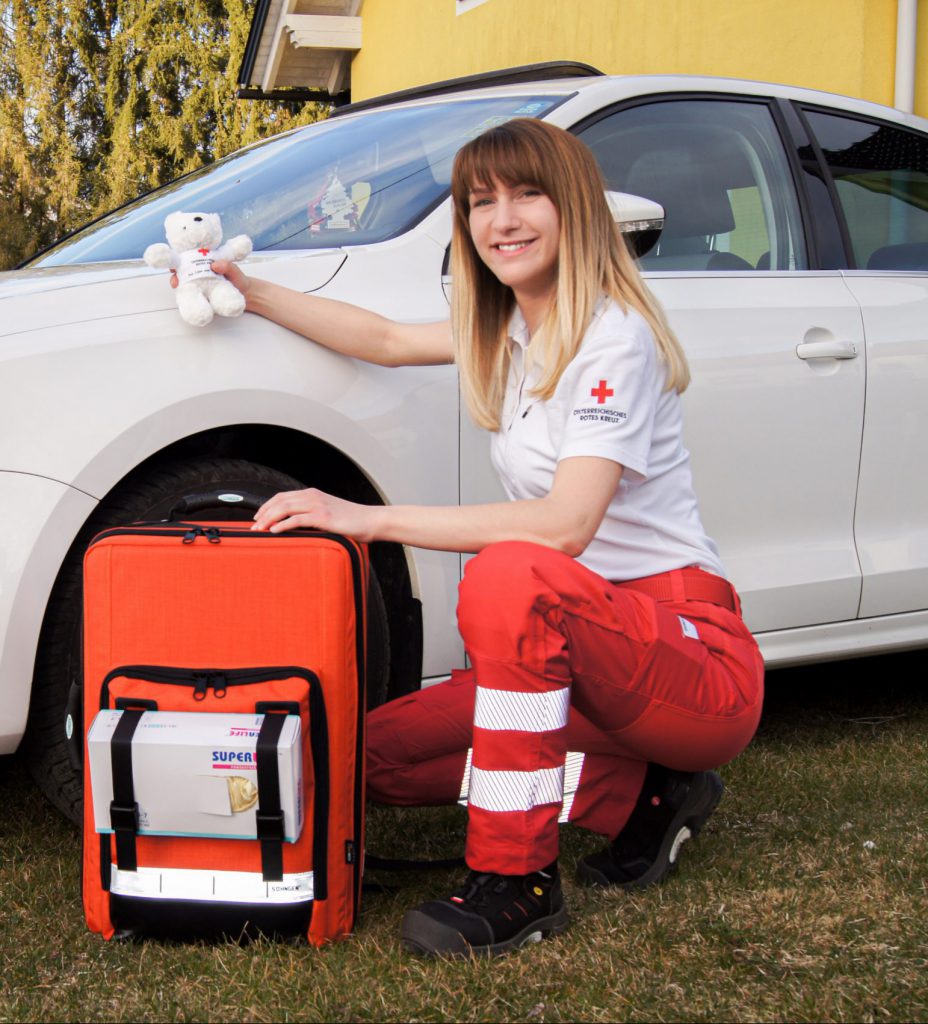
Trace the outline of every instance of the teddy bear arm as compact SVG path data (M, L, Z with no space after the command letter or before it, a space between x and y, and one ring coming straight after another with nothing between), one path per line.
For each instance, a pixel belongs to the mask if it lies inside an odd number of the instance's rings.
M145 263L152 267L161 269L166 268L176 269L177 263L173 250L166 243L156 243L147 247L144 252L143 257Z
M230 259L237 261L245 258L252 253L253 245L250 236L243 234L235 237L228 240L221 246L221 250L228 250L229 255L224 256L223 258Z

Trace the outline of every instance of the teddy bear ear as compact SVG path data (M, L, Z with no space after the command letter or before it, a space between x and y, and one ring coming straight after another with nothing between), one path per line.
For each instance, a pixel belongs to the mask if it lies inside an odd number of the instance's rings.
M173 230L181 227L186 216L184 213L176 211L166 216L164 223L165 233L170 235Z
M222 235L221 219L219 214L213 213L202 215L206 218L208 226L211 232L215 233L216 237L221 239Z

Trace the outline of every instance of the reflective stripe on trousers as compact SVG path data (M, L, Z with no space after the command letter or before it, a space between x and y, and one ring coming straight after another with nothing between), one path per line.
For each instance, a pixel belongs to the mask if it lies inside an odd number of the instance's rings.
M561 811L558 817L559 822L564 823L569 820L574 799L579 788L585 756L584 752L568 751L566 755L565 764L560 782ZM487 793L473 797L474 804L489 810L528 810L532 805L527 794L520 793L520 787L514 785L501 802L509 806L489 806ZM468 747L458 802L461 806L468 806L471 796L472 757L473 749ZM492 773L478 771L478 775L488 776ZM491 787L485 783L483 788L488 792Z

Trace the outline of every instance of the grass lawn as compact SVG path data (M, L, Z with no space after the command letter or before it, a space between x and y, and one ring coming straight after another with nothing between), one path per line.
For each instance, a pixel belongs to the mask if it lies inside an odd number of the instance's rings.
M250 946L104 942L84 929L78 886L80 846L78 834L43 803L15 758L0 760L0 959L0 1020L279 1021L549 1021L678 1020L927 1021L928 1001L928 692L923 653L770 674L764 720L752 748L723 772L728 792L703 834L683 850L680 869L665 885L634 895L588 890L566 883L573 927L563 936L493 962L425 962L404 954L396 937L404 909L453 885L459 872L420 873L399 879L402 889L367 895L358 930L351 940L324 950L261 941ZM374 810L369 819L369 849L382 854L435 857L460 851L464 818L456 809L429 811ZM563 831L562 866L569 880L576 859L601 844L597 837L569 828Z

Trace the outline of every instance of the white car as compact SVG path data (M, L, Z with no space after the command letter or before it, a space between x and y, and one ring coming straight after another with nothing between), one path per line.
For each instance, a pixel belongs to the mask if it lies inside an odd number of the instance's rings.
M460 404L455 367L381 368L342 358L252 314L195 329L181 320L165 273L147 269L140 254L163 237L164 215L175 210L220 212L227 237L246 232L255 242L246 273L362 305L403 321L428 321L448 316L451 161L458 146L484 129L514 116L538 116L576 132L594 151L613 190L652 200L666 211L662 234L640 263L691 359L695 381L686 395L687 435L703 512L770 666L928 645L928 121L859 100L756 82L680 77L534 77L524 72L508 84L462 81L454 88L344 109L328 120L250 147L116 211L60 242L21 270L0 275L0 688L0 753L14 751L25 736L34 778L56 805L73 816L80 797L61 728L69 689L80 677L81 555L92 534L116 523L161 517L186 493L237 486L265 495L299 482L363 501L449 505L493 500L501 495L488 463L488 439L470 426ZM461 556L376 544L372 553L380 591L370 641L376 699L407 691L465 661L454 618Z

